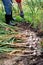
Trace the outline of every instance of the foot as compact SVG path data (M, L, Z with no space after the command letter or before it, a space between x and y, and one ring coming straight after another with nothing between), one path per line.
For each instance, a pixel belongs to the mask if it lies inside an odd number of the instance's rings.
M9 23L6 24L13 26L16 26L18 24L14 24L14 23L10 21Z

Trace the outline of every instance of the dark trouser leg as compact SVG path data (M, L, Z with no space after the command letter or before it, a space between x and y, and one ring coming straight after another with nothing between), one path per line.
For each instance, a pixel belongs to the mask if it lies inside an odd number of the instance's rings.
M12 5L11 4L12 0L2 0L5 8L5 11L7 15L11 15L12 9Z
M12 4L11 6L12 0L2 0L3 3L5 8L5 13L6 11L5 17L6 23L13 26L15 24L13 23L12 22Z
M11 1L13 0L2 0L2 1L4 5L6 14L5 13L5 18L7 25L9 23L12 17L11 11L12 13Z

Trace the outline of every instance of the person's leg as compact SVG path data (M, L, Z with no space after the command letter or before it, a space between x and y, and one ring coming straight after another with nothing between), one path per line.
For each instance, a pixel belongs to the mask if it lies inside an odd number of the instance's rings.
M11 23L12 19L12 4L11 6L12 0L2 0L4 5L6 14L5 15L5 19L7 24L14 25L14 23Z
M11 7L11 1L13 0L2 0L4 5L5 9L7 15L11 15L12 8Z

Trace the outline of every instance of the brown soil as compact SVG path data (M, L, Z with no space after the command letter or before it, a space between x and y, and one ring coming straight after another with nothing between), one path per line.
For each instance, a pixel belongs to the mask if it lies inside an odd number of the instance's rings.
M22 42L21 43L15 43L14 41L13 45L16 47L16 50L13 50L12 52L9 53L6 53L7 54L3 53L3 54L0 54L0 65L43 65L43 59L40 53L42 51L40 50L41 48L40 44L42 42L43 37L41 38L40 37L37 37L40 36L40 35L38 35L38 34L43 34L43 32L41 33L36 31L38 31L32 28L31 26L30 23L26 23L26 22L25 23L21 23L17 25L18 28L18 30L15 30L15 31L20 33L14 36L18 39L19 38L20 39L20 38L22 39L25 40ZM41 35L42 37L43 35ZM37 34L37 35L36 34ZM38 36L37 36L38 35Z

